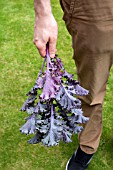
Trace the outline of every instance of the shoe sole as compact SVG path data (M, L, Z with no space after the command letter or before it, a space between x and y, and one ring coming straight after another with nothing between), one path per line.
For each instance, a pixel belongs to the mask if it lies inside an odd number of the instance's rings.
M68 169L68 165L71 159L72 158L70 158L67 163L66 166L66 170L68 170L67 167ZM77 150L76 152L75 150L75 156L76 154Z
M68 169L68 165L69 163L71 158L70 158L67 163L66 166L66 170L68 170L67 167Z

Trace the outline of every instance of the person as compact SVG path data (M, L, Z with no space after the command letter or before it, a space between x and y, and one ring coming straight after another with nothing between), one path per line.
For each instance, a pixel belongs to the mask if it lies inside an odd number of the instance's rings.
M95 152L97 151L99 144L102 131L102 109L106 87L107 82L110 70L113 63L113 0L60 0L61 6L64 12L63 18L65 22L67 28L72 38L73 49L74 53L73 58L75 62L77 70L78 79L81 86L90 91L89 95L80 98L82 102L82 108L85 116L90 117L89 121L85 124L84 129L79 135L79 145L77 149L69 160L66 166L66 170L86 170ZM41 56L44 57L46 54L46 47L47 41L49 44L49 52L52 59L55 55L56 51L56 45L58 32L58 28L57 23L52 13L51 5L50 0L34 0L35 16L34 38L34 42Z

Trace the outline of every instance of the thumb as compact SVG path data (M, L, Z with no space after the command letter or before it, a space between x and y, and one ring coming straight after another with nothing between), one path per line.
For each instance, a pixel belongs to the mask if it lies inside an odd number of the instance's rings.
M53 38L50 38L49 45L49 53L51 58L54 58L55 56L55 54L57 50L56 49L56 45L57 39Z

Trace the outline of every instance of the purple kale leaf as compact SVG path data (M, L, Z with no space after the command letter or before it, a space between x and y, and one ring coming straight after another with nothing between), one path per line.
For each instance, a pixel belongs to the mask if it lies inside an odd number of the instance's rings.
M36 99L36 95L29 95L27 100L25 102L20 110L23 111L25 111L31 107L34 107L34 102Z
M55 138L54 133L51 129L48 134L46 134L48 135L43 138L45 139L42 139L42 143L45 145L50 146L54 146L58 144L59 143L55 141Z
M55 98L56 95L59 89L59 87L56 83L54 79L55 78L51 76L51 72L48 70L47 69L46 76L46 80L44 85L42 94L40 95L40 99L43 101L50 99Z
M36 119L34 115L32 116L30 116L27 120L27 121L20 129L21 132L27 134L31 134L35 133L36 127Z
M77 134L81 132L83 130L83 126L78 126L74 124L73 127L70 127L70 131L71 130L73 134Z
M37 131L34 137L29 140L28 141L29 144L36 144L40 142L41 142L42 134L41 134Z
M71 91L72 90L74 94L82 96L90 94L89 93L89 91L79 85L79 82L71 79L70 81L69 78L66 84L68 85L68 89L69 87Z
M31 107L27 108L26 111L28 114L33 114L35 109L34 108L32 105Z
M71 92L71 91L67 89L63 86L62 86L59 92L56 97L56 99L62 107L63 107L68 110L69 110L75 107L79 107L81 105L81 101L78 99L74 97L70 94Z
M65 121L62 121L62 117L60 116L56 113L55 114L54 108L52 103L51 108L51 114L49 128L47 134L48 135L45 135L44 139L42 139L43 144L49 146L59 145L57 144L61 141L59 140L63 140L65 142L71 142L71 138L72 134L69 131L69 127L67 126Z
M47 52L47 69L45 75L45 85L44 83L42 94L40 96L41 101L43 101L53 99L55 98L57 93L58 93L60 86L62 76L61 71L56 67L58 66L59 67L59 66L58 64L57 66L57 63L56 64L56 66L54 60L53 62L51 61L49 56ZM60 68L61 66L60 64Z
M63 139L64 142L67 143L72 142L71 137L72 135L70 131L68 130L66 129L68 128L64 128L62 133Z
M73 75L68 73L65 69L65 73L64 71L63 77L67 78L68 80L72 80L73 79Z
M70 115L68 119L69 120L71 124L81 124L86 123L89 119L82 115L74 115L74 113L71 117Z
M48 110L49 106L46 101L46 104L42 103L39 101L35 107L34 110L35 113L44 112L46 112Z
M54 130L57 128L54 124L54 116L53 103L51 106L51 114L50 118L49 129L47 128L45 129L48 129L47 135L43 138L45 139L42 139L42 141L44 145L53 146L58 144L58 141L56 139Z
M45 84L45 78L46 80L45 76L45 74L43 77L39 77L36 81L36 86L37 84L38 88L43 88L44 82Z

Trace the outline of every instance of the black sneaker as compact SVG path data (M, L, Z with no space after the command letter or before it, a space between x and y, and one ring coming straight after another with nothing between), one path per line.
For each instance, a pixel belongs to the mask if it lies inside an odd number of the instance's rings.
M69 160L67 163L66 168L66 170L85 170L88 166L88 165L90 162L92 158L93 154L87 154L80 149L80 147L79 147Z

